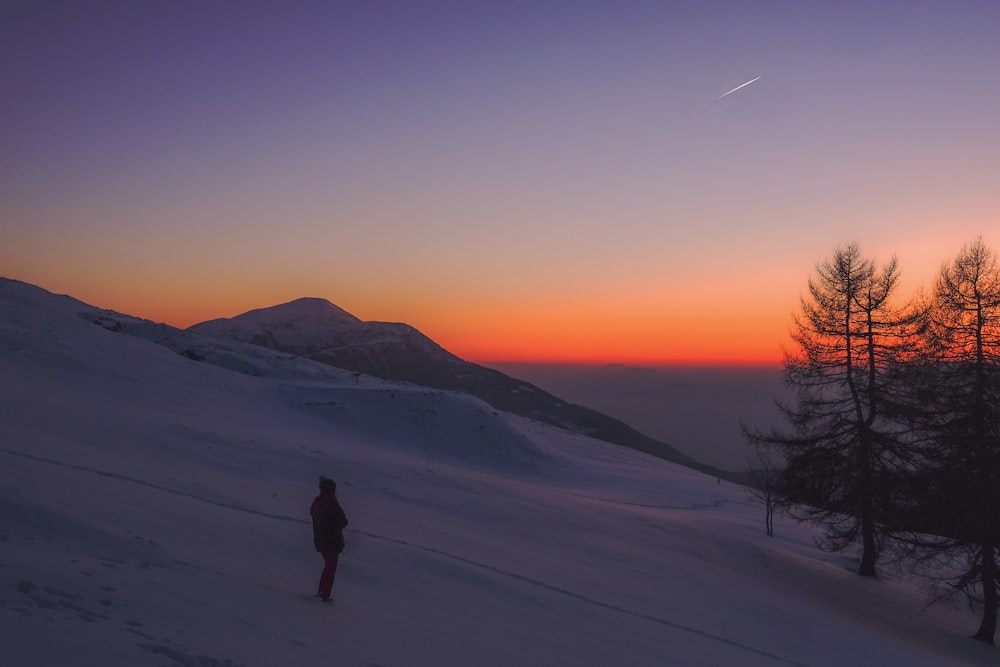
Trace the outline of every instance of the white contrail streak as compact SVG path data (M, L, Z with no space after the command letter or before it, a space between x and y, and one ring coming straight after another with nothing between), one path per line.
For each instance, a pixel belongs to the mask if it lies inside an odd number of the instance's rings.
M717 100L722 98L762 78L762 75L754 78L730 90L716 98Z

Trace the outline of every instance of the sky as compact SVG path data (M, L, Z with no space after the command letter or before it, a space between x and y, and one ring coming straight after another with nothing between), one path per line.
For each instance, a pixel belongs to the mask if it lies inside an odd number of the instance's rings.
M325 298L364 320L408 322L455 354L473 361L680 363L778 363L793 311L816 263L852 240L880 261L899 256L905 297L978 234L997 248L1000 90L996 83L1000 5L991 1L765 2L392 2L5 2L0 9L0 148L0 274L111 309L182 327L308 296ZM755 77L760 79L723 98L721 94Z

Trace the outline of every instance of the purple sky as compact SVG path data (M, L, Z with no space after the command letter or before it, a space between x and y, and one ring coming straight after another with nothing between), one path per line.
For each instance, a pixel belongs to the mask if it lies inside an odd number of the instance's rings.
M554 359L561 350L601 361L704 358L763 359L776 354L810 270L837 245L857 240L865 252L885 258L898 253L909 290L978 234L999 245L1000 2L385 2L5 2L0 10L0 75L5 91L0 112L0 273L129 313L182 325L306 296L325 297L364 319L407 320L464 357ZM720 100L717 96L756 76L762 79Z

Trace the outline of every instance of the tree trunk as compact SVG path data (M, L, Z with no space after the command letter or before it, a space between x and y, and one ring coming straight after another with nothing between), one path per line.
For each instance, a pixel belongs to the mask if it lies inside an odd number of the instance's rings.
M858 573L859 575L873 578L877 577L876 565L877 557L877 546L874 534L874 523L869 519L862 520L862 534L863 550Z
M766 533L768 537L773 537L773 510L772 501L770 497L768 497L766 503Z
M864 437L866 442L864 450L866 455L862 458L861 482L862 488L862 502L860 524L863 549L858 573L861 576L876 578L877 545L875 537L875 515L872 467L868 452L867 433Z
M998 605L997 580L998 570L994 555L994 548L992 544L985 544L980 546L982 563L981 567L984 604L983 615L980 627L973 637L974 639L987 642L992 645L994 641L997 623Z

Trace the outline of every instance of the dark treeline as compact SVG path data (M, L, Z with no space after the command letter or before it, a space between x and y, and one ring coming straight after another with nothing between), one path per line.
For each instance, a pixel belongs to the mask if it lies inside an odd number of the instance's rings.
M982 608L982 621L973 638L993 644L997 626L1000 536L1000 269L996 253L979 239L963 247L954 258L943 264L932 285L905 301L896 294L900 270L895 258L881 265L861 253L856 243L840 248L816 267L792 325L793 348L784 352L785 381L793 397L779 406L785 427L763 431L745 427L756 494L765 501L767 531L771 534L771 513L778 510L825 526L824 548L834 551L860 545L859 575L875 577L879 560L894 558L918 572L945 582L947 590L962 594Z

